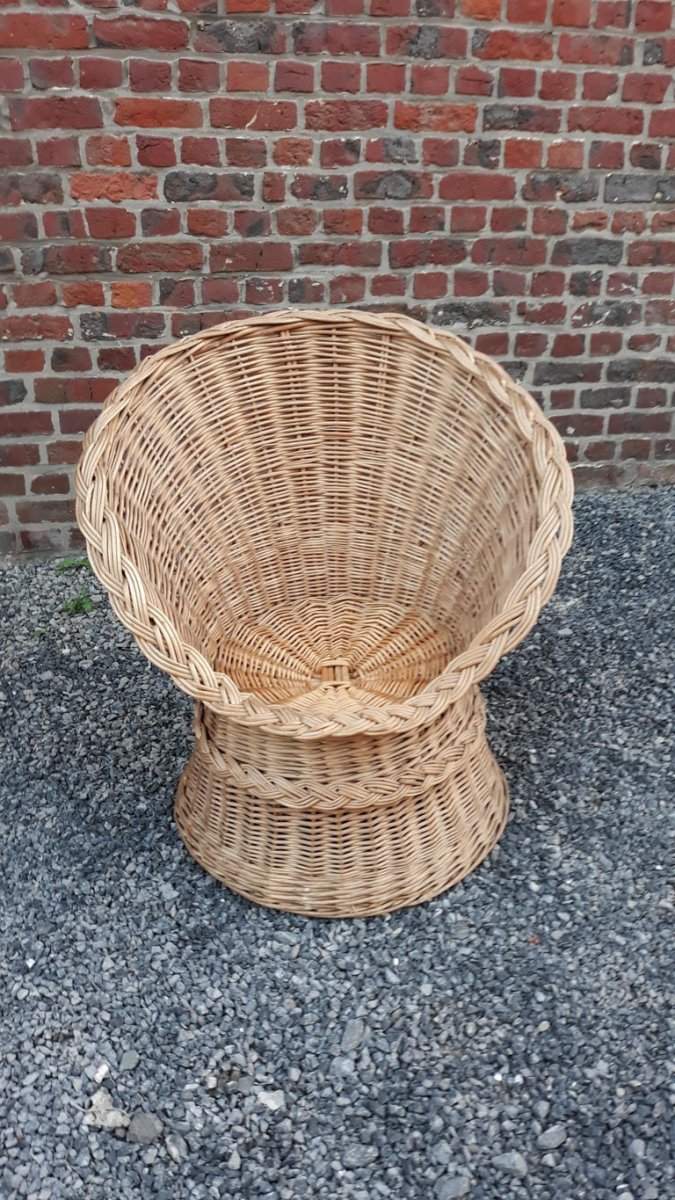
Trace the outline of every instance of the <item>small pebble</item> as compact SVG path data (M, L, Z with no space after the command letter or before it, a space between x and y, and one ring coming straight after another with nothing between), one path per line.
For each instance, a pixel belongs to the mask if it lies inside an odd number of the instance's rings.
M124 1051L124 1052L120 1060L119 1068L120 1072L129 1072L134 1070L140 1061L140 1055L133 1049Z
M343 1053L348 1053L356 1049L362 1042L365 1032L365 1024L363 1020L359 1018L353 1018L348 1021L343 1033L341 1041L341 1049Z
M345 1167L355 1169L369 1165L379 1157L379 1151L377 1147L373 1145L361 1144L355 1143L348 1147L344 1153L342 1161Z
M436 1200L456 1200L469 1195L471 1188L470 1180L467 1177L459 1175L446 1176L436 1182L435 1189L435 1193Z
M188 1153L188 1144L180 1134L172 1133L165 1138L165 1143L168 1154L173 1161L178 1162L187 1157Z
M563 1125L558 1124L550 1127L542 1132L537 1139L537 1146L542 1149L547 1150L552 1150L561 1146L567 1139L567 1131Z
M276 1112L283 1108L285 1104L285 1096L282 1090L267 1091L261 1090L258 1094L258 1098L259 1102L271 1111Z
M162 1134L162 1122L153 1114L146 1112L136 1112L131 1119L128 1131L128 1138L130 1142L146 1145L151 1143Z
M492 1162L498 1169L524 1178L528 1171L527 1162L522 1155L516 1151L510 1151L493 1157Z

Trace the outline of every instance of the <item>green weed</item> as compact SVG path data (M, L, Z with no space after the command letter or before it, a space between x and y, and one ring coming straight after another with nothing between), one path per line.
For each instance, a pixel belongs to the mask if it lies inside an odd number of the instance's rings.
M87 557L70 556L62 559L57 563L56 572L61 573L71 570L78 570L85 569L90 567L89 561Z
M62 606L62 611L70 616L90 613L93 607L93 601L91 596L86 589L82 589L74 598L66 602Z

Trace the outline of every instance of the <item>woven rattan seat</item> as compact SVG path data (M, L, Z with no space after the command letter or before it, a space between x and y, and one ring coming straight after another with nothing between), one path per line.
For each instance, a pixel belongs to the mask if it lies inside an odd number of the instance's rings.
M88 435L78 473L78 513L93 567L108 590L115 611L150 659L195 699L195 749L178 787L175 822L190 852L205 868L235 890L265 905L322 916L372 914L419 902L457 882L485 857L502 831L507 812L507 787L486 743L484 705L476 685L526 636L553 590L571 537L571 477L561 440L532 399L496 364L454 336L398 315L296 310L221 325L171 346L142 363L112 395Z

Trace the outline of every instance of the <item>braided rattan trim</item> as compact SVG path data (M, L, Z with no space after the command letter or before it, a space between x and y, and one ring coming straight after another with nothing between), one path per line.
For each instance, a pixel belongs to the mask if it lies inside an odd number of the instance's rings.
M431 788L444 783L465 766L468 759L475 754L479 743L485 745L485 703L477 689L451 710L447 710L430 726L381 739L381 752L376 755L378 771L374 769L372 739L340 739L338 752L326 762L322 779L317 778L316 765L303 750L304 742L297 742L294 777L288 780L276 769L273 774L219 746L208 725L210 715L200 705L196 706L194 722L197 752L203 756L210 770L263 801L277 803L288 808L333 811L340 809L363 809L396 802L405 798L418 798ZM227 741L237 744L236 725L211 714L210 719Z
M452 334L422 325L408 317L341 310L308 311L290 310L220 325L173 345L144 361L111 396L87 436L77 475L78 516L94 570L108 590L114 610L136 638L146 657L172 677L180 688L210 708L237 721L298 738L317 738L403 731L429 723L490 673L500 658L523 640L555 588L563 557L572 539L572 478L561 439L530 396L509 378L502 368ZM215 671L199 649L182 638L167 613L151 600L138 570L123 550L124 537L108 499L108 462L115 443L117 419L142 398L143 387L177 361L190 358L196 349L213 340L240 337L263 328L289 328L303 322L362 323L403 340L413 338L479 378L494 400L511 413L520 438L529 443L539 491L538 527L528 551L526 566L501 611L434 680L410 698L387 705L302 711L288 704L274 704L240 689L229 675Z

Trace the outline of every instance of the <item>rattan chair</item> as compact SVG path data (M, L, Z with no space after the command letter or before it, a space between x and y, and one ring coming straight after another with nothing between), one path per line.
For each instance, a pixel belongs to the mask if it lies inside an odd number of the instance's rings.
M108 589L114 610L148 657L195 700L195 749L179 783L175 820L191 855L233 890L267 906L327 917L382 913L430 898L460 880L488 854L503 829L508 805L506 783L488 748L479 682L526 636L553 590L571 537L571 477L560 438L533 401L500 367L455 336L399 315L295 310L221 325L172 345L146 361L113 393L87 436L77 480L78 512L93 568Z

